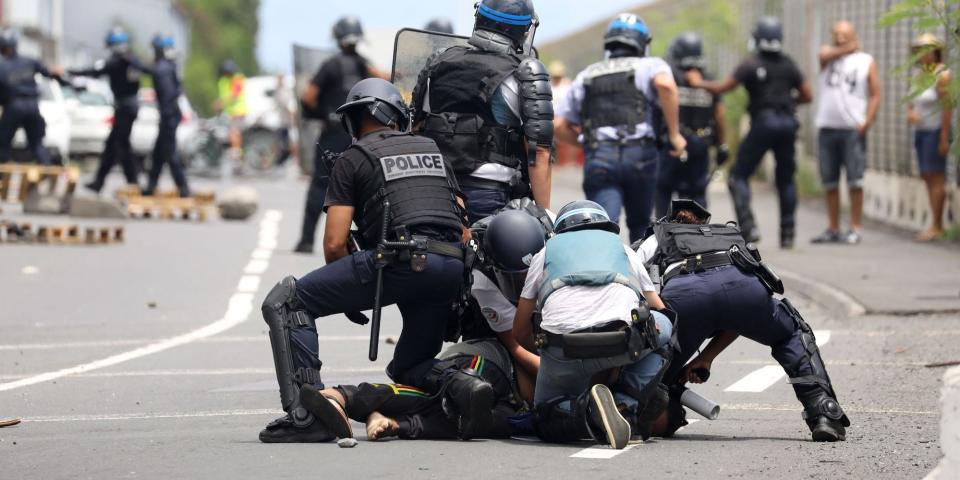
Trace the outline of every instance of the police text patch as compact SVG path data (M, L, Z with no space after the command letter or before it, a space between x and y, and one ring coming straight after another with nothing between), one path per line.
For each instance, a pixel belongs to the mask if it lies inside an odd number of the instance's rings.
M422 154L410 154L385 157L379 158L386 182L415 176L437 176L446 177L444 160L442 155L438 153L424 153Z

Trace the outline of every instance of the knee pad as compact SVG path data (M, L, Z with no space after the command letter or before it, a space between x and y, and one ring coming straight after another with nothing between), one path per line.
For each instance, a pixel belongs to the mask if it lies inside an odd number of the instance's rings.
M579 398L571 396L556 397L538 405L534 409L534 429L538 437L547 442L562 443L576 442L590 436L585 415L585 398ZM560 405L565 402L570 402L570 409L561 407ZM580 408L582 402L584 408Z

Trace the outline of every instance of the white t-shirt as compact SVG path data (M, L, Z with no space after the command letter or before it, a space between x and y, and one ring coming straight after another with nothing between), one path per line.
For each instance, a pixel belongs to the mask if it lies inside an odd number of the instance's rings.
M479 271L473 270L473 283L471 292L481 308L481 312L493 331L499 333L512 330L516 308L502 293L496 285L485 275Z
M638 308L640 301L633 289L618 283L612 283L604 286L568 286L558 289L548 298L541 311L542 319L541 328L551 333L562 334L618 320L630 320L631 309ZM534 300L538 298L539 287L544 278L545 247L532 258L521 297L525 299ZM655 286L647 273L639 256L626 245L622 246L629 260L630 270L644 292L655 291Z
M869 90L868 85L869 70L874 61L872 56L863 52L856 52L836 59L822 70L819 77L820 89L818 93L819 103L815 122L818 128L853 129L865 123L867 114Z

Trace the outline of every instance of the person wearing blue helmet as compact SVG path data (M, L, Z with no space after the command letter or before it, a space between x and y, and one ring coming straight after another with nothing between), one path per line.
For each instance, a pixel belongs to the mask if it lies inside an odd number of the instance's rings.
M538 21L531 0L483 0L476 5L474 30L466 46L453 46L436 52L419 74L411 103L415 126L421 134L434 140L451 163L465 195L468 219L471 224L500 210L512 199L531 198L542 208L549 208L551 179L550 152L553 140L553 117L552 96L547 69L532 53L532 42Z
M625 13L615 18L609 25L604 37L606 59L591 65L578 74L567 94L558 104L558 138L569 143L582 143L585 154L583 189L587 198L600 204L615 223L619 221L620 211L624 210L631 241L639 239L649 226L653 211L657 166L661 146L667 148L673 162L686 161L686 141L679 131L678 89L670 67L664 60L646 55L651 38L647 24L637 15ZM666 146L662 140L662 129L666 127Z
M169 165L171 173L181 197L190 197L190 191L182 163L177 155L176 132L182 118L178 102L182 92L181 83L174 58L174 41L172 35L156 34L151 42L155 55L155 61L151 72L160 118L158 134L153 152L152 164L149 174L148 182L144 195L153 195L156 189L161 171L164 165Z
M114 119L111 131L105 143L99 166L94 179L84 186L97 193L102 189L107 175L114 165L119 161L128 185L138 185L138 171L133 159L130 138L133 124L138 114L139 104L137 95L140 87L140 78L142 73L150 73L150 68L142 63L129 49L129 38L126 32L119 27L115 27L106 35L105 44L111 54L107 59L96 62L92 67L67 70L71 75L94 77L107 76L114 99Z
M10 161L11 144L17 129L23 128L27 139L28 149L39 164L47 164L51 162L50 155L42 144L45 128L45 123L39 109L38 101L40 94L34 75L38 73L49 78L59 78L57 70L48 68L38 60L20 55L17 50L17 34L11 30L6 30L0 34L0 53L4 59L0 63L0 103L3 107L3 112L0 116L0 162Z

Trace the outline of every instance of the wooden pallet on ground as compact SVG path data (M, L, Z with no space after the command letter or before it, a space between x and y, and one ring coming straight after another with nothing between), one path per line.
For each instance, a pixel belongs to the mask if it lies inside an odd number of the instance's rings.
M80 176L79 168L71 166L49 166L34 164L18 164L6 163L0 165L0 201L24 202L32 189L43 189L45 194L69 196L73 194Z
M206 221L209 216L209 209L213 207L215 202L215 194L211 192L199 192L191 197L181 198L176 190L157 191L155 195L149 196L143 196L137 186L128 186L116 191L116 197L125 204L128 215L133 218L149 218L194 220L202 222Z
M94 227L90 226L84 227L73 224L51 225L35 225L28 223L22 223L18 224L6 221L0 221L0 243L52 244L57 245L96 245L122 243L125 239L123 226Z
M125 202L133 198L179 199L181 198L178 191L174 189L166 190L158 190L151 196L146 196L142 194L138 186L134 185L128 185L117 190L115 194L118 200ZM215 203L216 199L215 191L203 191L201 192L196 192L191 196L186 198L192 199L197 203L203 205L211 205Z

